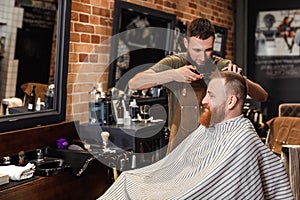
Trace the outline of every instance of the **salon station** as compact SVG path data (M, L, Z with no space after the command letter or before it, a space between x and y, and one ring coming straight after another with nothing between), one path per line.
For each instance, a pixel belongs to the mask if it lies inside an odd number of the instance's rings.
M167 84L160 84L144 89L130 89L128 83L135 75L148 69L161 60L171 55L187 51L184 40L187 36L187 30L192 20L200 17L209 19L214 26L215 33L212 54L230 60L242 69L242 75L259 84L268 94L267 100L258 101L248 96L242 114L251 121L262 143L281 159L286 169L293 194L295 199L300 199L299 150L300 136L300 4L295 0L291 0L288 4L282 0L238 0L216 1L192 0L182 1L174 0L0 0L0 7L0 161L0 200L37 199L76 199L93 200L99 198L118 178L123 172L148 166L166 157L171 139L171 116L175 111L170 108L168 92L177 89ZM210 69L198 72L205 78L217 68L213 64ZM188 111L182 118L193 120L193 111ZM193 105L192 109L198 109L197 105ZM185 95L184 88L180 94Z

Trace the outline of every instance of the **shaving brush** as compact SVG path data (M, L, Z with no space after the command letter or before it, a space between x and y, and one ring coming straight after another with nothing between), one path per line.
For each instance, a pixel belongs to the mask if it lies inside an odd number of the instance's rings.
M103 149L106 149L107 147L108 141L110 134L110 133L106 131L102 131L104 132L101 132L101 134L103 145Z

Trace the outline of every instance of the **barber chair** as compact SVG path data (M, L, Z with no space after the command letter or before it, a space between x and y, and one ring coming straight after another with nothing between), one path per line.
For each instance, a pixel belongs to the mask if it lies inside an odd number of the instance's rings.
M281 117L277 117L273 118L266 122L269 128L268 133L268 135L266 141L266 145L275 153L279 155L282 153L282 145L300 145L300 118L298 117L283 116Z
M44 102L44 100L48 85L46 84L32 82L28 82L21 85L21 88L24 93L24 97L23 102L24 105L27 105L28 97L30 93L30 91L33 85L37 86L36 87L35 90L36 96L35 103L38 97L40 97L42 102Z
M278 110L278 115L279 117L283 116L300 117L300 103L282 103L284 104L280 104Z
M300 200L300 190L299 186L300 182L300 124L300 103L284 103L279 105L278 110L278 116L268 121L267 124L269 127L268 135L266 140L266 144L275 154L280 155L286 169L289 179L292 190L295 200Z
M282 145L300 145L300 103L284 103L279 105L278 110L278 117L275 117L266 122L269 128L267 137L266 141L266 145L275 153L277 154L281 154Z

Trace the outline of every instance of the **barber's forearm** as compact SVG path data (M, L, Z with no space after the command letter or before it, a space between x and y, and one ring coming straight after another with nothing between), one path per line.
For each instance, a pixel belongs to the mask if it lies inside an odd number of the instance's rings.
M146 82L145 79L142 79L138 77L135 77L128 82L128 87L133 90L141 90L150 88L155 86L158 85L156 82L152 82L152 80Z
M165 84L165 83L173 81L172 78L172 73L174 73L173 70L166 70L168 71L158 72L160 73L152 72L142 72L137 74L128 82L128 86L130 89L137 90L147 89L155 86Z
M260 102L266 102L268 100L268 96L269 96L267 92L258 84L254 82L253 82L245 77L247 82L248 88L248 95L253 99Z

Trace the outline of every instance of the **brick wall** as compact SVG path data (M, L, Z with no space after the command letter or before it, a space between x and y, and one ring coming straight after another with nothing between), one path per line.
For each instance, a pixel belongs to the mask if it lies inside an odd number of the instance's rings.
M109 44L105 44L111 36L112 32L113 10L114 4L114 0L72 0L72 11L70 33L70 42L69 65L67 95L67 121L72 120L80 120L80 122L86 122L88 118L88 93L96 83L101 82L105 90L107 86L108 68L107 64L109 59ZM176 14L178 20L188 23L193 19L199 17L204 17L210 19L214 24L228 29L228 36L226 48L226 58L232 59L233 55L233 43L232 39L233 33L233 0L168 0L129 0L129 2L163 11L169 13Z

